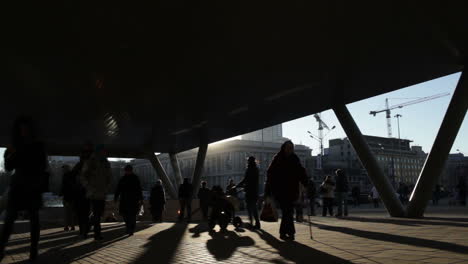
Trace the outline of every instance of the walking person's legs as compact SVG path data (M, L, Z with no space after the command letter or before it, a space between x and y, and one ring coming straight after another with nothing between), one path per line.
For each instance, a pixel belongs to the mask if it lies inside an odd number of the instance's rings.
M38 245L40 237L40 229L39 214L38 210L29 210L30 220L30 232L31 236L30 255L30 259L33 260L37 258L38 252Z
M325 217L327 213L328 203L327 205L327 200L326 198L322 198L322 216Z
M348 216L348 202L347 193L343 193L343 204L344 216Z
M310 211L309 214L311 216L315 216L315 198L314 200L313 198L309 200Z
M187 204L186 208L187 206L187 220L189 221L191 220L192 208L192 201L191 199L187 199L186 204Z
M328 200L328 208L330 216L333 216L333 198L327 198Z
M285 239L294 239L295 232L294 221L294 203L282 202L280 205L282 213L282 218L280 228L280 238Z
M343 193L341 192L337 192L336 194L337 208L337 212L336 216L342 216L343 212Z
M16 210L11 209L7 209L2 232L0 239L0 261L2 260L4 256L4 252L6 245L13 230L14 223L17 217L18 213Z
M101 218L104 211L105 203L105 201L101 200L93 200L92 203L93 221L94 227L93 229L94 233L94 237L97 241L102 239L101 232Z
M186 205L186 200L182 199L179 200L180 205L179 218L179 220L183 220L184 218L185 209Z
M78 222L80 231L80 235L81 235L85 238L87 237L89 230L90 226L89 225L90 202L88 199L80 199L77 203L75 209L77 213L78 217Z

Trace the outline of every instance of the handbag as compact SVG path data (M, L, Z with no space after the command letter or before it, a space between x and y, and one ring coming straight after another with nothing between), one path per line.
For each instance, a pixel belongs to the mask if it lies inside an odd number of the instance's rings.
M278 220L278 215L277 211L272 202L271 199L267 198L264 203L263 206L260 216L260 220L262 221L269 222L277 222Z

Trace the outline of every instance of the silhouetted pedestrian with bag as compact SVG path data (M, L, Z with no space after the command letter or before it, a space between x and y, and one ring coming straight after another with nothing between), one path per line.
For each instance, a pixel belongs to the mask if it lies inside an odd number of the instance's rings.
M142 206L143 202L142 188L141 187L140 181L137 175L133 173L133 167L130 165L126 165L124 169L124 175L119 181L114 196L114 200L115 202L119 201L119 212L122 216L124 220L126 227L126 231L128 235L133 236L136 226L136 218L141 206Z
M244 178L238 185L233 188L240 187L244 187L246 203L247 203L247 208L250 224L252 226L256 229L260 229L261 225L260 224L259 216L257 208L258 195L259 185L259 172L256 161L255 157L252 156L248 158L247 167ZM253 223L253 219L255 219L255 226Z
M165 208L166 199L164 189L161 180L157 180L156 183L151 190L150 198L151 212L153 218L153 222L162 222L162 215Z
M27 117L20 117L15 120L13 125L11 145L7 149L4 154L4 164L7 171L14 171L9 188L8 199L6 211L6 215L0 240L0 261L4 258L5 248L13 229L14 223L20 211L27 211L30 219L30 232L31 236L30 255L29 257L31 261L36 261L38 253L38 244L40 236L39 210L42 205L42 193L48 189L48 175L46 171L47 165L47 157L44 146L36 137L36 132L31 118Z
M280 228L280 238L284 240L295 240L294 213L294 203L299 199L299 183L302 183L305 187L307 184L307 177L304 167L302 166L298 157L294 152L294 144L290 141L286 141L281 147L280 152L276 154L267 171L267 178L265 190L265 195L274 197L278 203L282 212L282 218Z

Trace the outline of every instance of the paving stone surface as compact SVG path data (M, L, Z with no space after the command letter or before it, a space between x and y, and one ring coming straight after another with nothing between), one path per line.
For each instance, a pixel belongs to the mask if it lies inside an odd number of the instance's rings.
M264 263L403 263L468 263L468 214L431 214L427 219L412 219L390 218L380 212L362 212L346 218L320 217L311 217L312 240L308 223L296 223L297 234L294 242L287 242L280 240L278 235L279 223L263 223L262 230L256 231L245 229L235 231L231 225L226 233L208 231L204 223L165 223L153 224L145 221L138 224L138 232L133 236L129 237L124 234L123 223L106 223L103 228L104 240L96 242L91 238L84 240L77 237L77 232L65 232L60 228L46 228L41 231L40 254L38 263L181 263ZM27 263L29 251L28 222L19 222L8 244L5 257L2 263Z

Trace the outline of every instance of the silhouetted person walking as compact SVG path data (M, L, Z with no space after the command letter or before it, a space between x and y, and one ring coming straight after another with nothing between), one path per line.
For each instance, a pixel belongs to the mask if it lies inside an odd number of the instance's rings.
M88 161L84 164L80 180L86 191L86 194L91 203L91 210L93 214L92 221L95 240L102 240L101 231L101 217L104 212L106 195L110 185L111 177L111 170L109 161L107 159L106 152L103 145L98 145Z
M161 180L157 180L156 183L151 190L150 198L151 212L153 218L153 222L162 222L162 214L165 207L166 199L164 189Z
M206 187L207 184L206 181L203 181L197 195L198 196L201 210L202 211L203 219L206 220L208 219L208 213L209 205L212 193L211 194L211 190Z
M84 238L86 238L89 231L90 225L89 215L90 213L90 201L86 194L86 190L81 181L81 176L84 164L88 161L91 156L93 152L94 147L92 143L88 142L84 144L80 154L80 159L78 163L74 166L71 173L76 182L75 189L75 198L74 205L80 231L80 235Z
M123 218L126 226L126 231L128 235L132 236L134 233L136 225L136 217L141 205L143 204L143 198L141 186L140 181L137 175L133 173L133 167L130 165L126 165L124 169L124 176L120 179L115 192L114 197L114 201L118 202L120 197L119 207L119 211Z
M337 206L337 212L336 216L339 217L343 216L343 212L346 217L348 214L348 205L347 198L349 189L348 180L344 170L339 169L335 171L336 177L336 189L335 187Z
M305 170L302 166L298 157L294 152L294 144L290 141L286 141L281 147L280 152L276 154L267 171L267 178L265 190L265 195L267 196L272 195L278 202L282 212L282 218L280 228L280 238L284 240L294 240L295 238L294 215L294 203L299 199L299 182L307 186L307 178Z
M63 165L62 168L63 172L62 181L62 185L60 194L61 194L63 200L64 216L65 221L64 226L64 230L67 231L71 230L75 230L75 222L76 216L75 211L75 207L74 203L76 199L75 196L76 184L76 179L73 174L71 170L69 165Z
M250 223L254 228L258 229L261 227L257 207L258 196L259 182L259 172L256 161L255 157L251 156L248 160L247 168L245 174L244 179L236 186L233 188L240 187L244 187L246 203L247 203L247 209ZM255 226L253 223L253 219L255 219Z
M179 199L180 205L179 220L181 221L184 219L185 209L187 209L187 221L191 221L191 215L192 209L191 207L192 203L193 191L193 187L188 178L184 178L184 182L180 185L179 190Z
M40 235L39 210L42 205L42 198L41 193L47 189L47 184L48 180L46 172L47 164L47 156L43 144L37 140L32 119L28 117L18 117L13 124L11 144L4 153L4 164L7 171L15 171L11 179L9 194L6 211L6 215L2 234L0 238L0 262L4 255L4 251L19 211L28 211L30 219L30 232L31 236L30 255L30 261L36 260L38 253L38 244Z
M334 194L335 184L332 179L331 175L327 175L325 179L322 183L320 187L320 191L322 198L322 206L323 204L322 216L326 217L327 213L327 209L331 217L332 215L333 217L333 208Z

